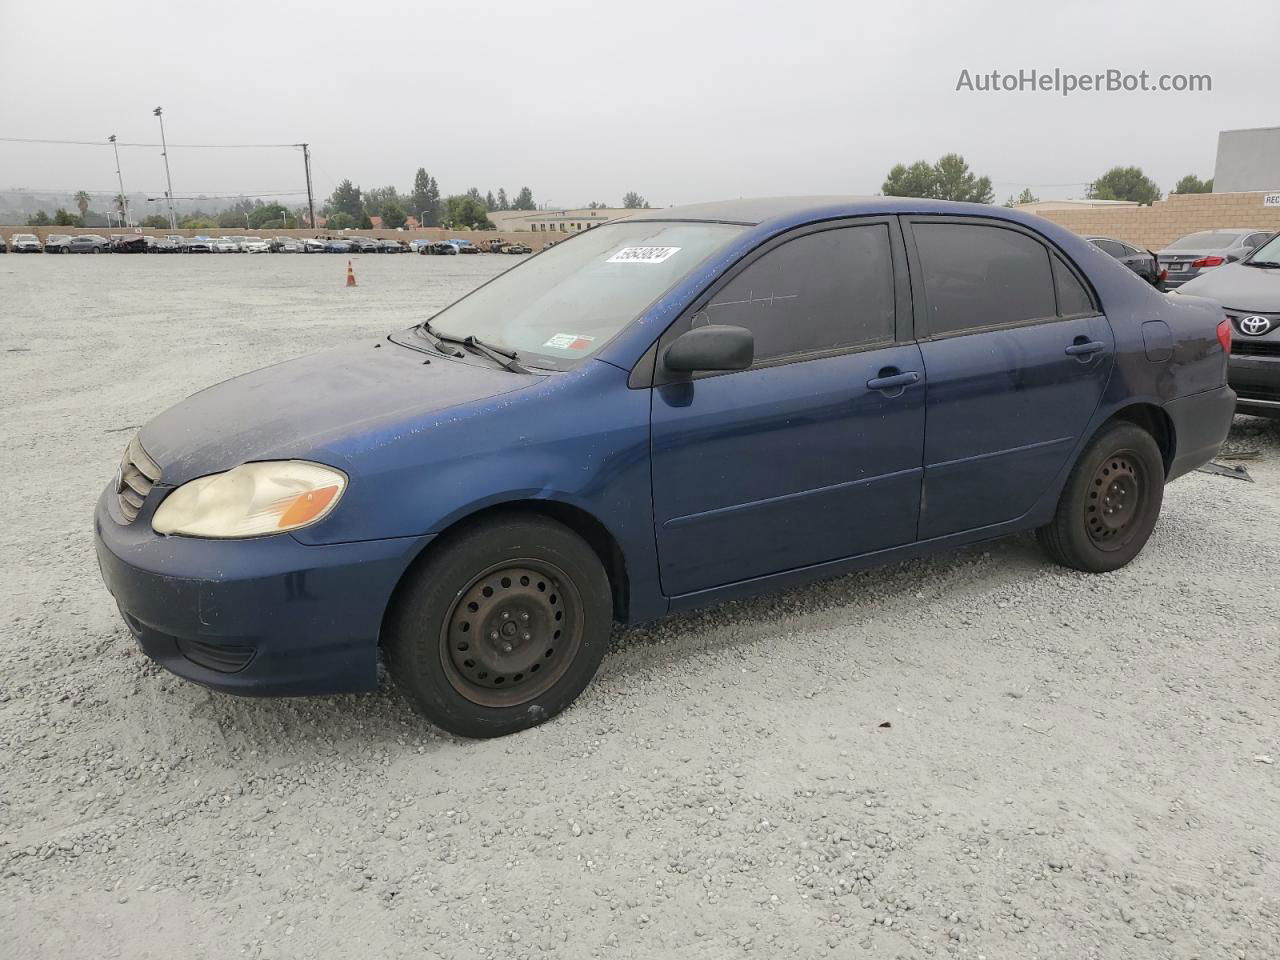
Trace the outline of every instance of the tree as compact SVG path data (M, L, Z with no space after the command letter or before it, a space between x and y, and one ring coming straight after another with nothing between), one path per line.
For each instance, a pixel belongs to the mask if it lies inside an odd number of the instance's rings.
M942 156L934 167L937 174L936 195L938 199L988 204L995 198L989 177L978 177L970 170L962 155L952 153Z
M386 205L390 203L402 204L401 198L393 185L380 188L373 188L364 192L364 210L371 216L385 217L383 210Z
M256 207L253 212L249 214L248 223L250 228L259 229L266 226L272 222L284 222L287 218L287 210L281 203L271 203Z
M441 206L439 189L435 178L428 175L424 168L419 168L415 176L412 197L412 213L419 217L423 226L435 226L439 224L441 215Z
M504 188L499 188L497 196L497 209L500 211L506 211L510 209L510 204Z
M169 220L163 216L153 214L147 217L141 222L141 226L151 228L163 229L170 226Z
M484 201L487 211L493 211L497 210L497 202L491 189L485 196Z
M593 201L586 205L586 209L594 210L599 209L606 209L607 205L601 202Z
M922 160L908 166L899 163L891 169L881 188L881 193L888 196L915 197L982 203L991 203L994 196L989 177L977 177L970 169L962 156L953 153L942 156L934 165Z
M86 191L80 190L75 194L73 199L79 210L81 219L84 220L88 213L90 198Z
M51 222L47 213L43 210L39 210L38 212L27 219L27 226L48 226Z
M1161 198L1161 193L1156 184L1147 177L1138 166L1124 167L1117 166L1109 170L1092 184L1087 194L1090 199L1133 201L1143 205L1150 205Z
M348 179L344 179L333 192L328 201L328 205L334 213L344 213L354 221L364 215L364 209L361 190Z
M404 226L407 220L407 213L397 198L383 203L381 216L383 226L393 229L398 229Z
M84 226L82 219L71 215L68 211L63 208L59 208L55 211L54 224L60 226L73 226L80 227Z
M1005 205L1007 207L1013 207L1019 205L1036 203L1039 202L1039 198L1035 196L1029 188L1024 188L1016 199L1011 195L1008 201Z
M367 212L361 214L358 220L358 225L359 229L368 230L373 228L373 224L371 218Z
M632 191L625 194L622 202L625 209L649 209L650 205L642 196Z
M325 228L331 230L344 230L354 228L357 222L350 214L344 211L338 211L327 218Z
M488 219L483 201L469 194L449 196L446 201L446 225L455 229L492 229L493 225Z
M536 210L536 206L530 187L524 186L520 190L511 206L512 210Z
M199 216L193 215L187 217L180 221L179 226L185 229L211 229L218 226L217 222L213 219L206 216Z
M1179 180L1171 193L1186 194L1213 193L1213 177L1203 182L1195 174L1188 174Z

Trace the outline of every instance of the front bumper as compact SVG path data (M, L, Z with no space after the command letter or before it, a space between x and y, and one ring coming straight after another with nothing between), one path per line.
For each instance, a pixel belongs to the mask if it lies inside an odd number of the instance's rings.
M1227 379L1238 394L1237 407L1241 412L1270 417L1280 418L1280 351L1272 355L1231 355Z
M102 575L134 637L148 656L173 673L216 690L243 695L305 695L366 691L376 689L376 655L383 614L397 582L431 536L309 546L286 534L249 540L223 541L156 535L150 528L150 510L145 510L134 523L123 523L111 484L99 499L95 513L95 542Z

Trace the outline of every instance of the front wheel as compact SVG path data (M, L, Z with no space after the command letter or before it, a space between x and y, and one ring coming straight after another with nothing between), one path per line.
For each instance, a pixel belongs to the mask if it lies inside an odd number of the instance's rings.
M1164 462L1160 449L1149 433L1132 423L1116 422L1104 427L1084 451L1069 476L1052 522L1036 531L1039 542L1051 559L1062 565L1088 572L1107 572L1126 565L1143 549L1158 519L1162 503L1165 478Z
M508 515L484 519L439 545L402 582L390 613L384 642L391 674L416 709L434 724L456 735L478 738L498 737L535 725L565 710L591 681L607 649L612 623L611 593L607 574L592 548L565 526L546 518Z

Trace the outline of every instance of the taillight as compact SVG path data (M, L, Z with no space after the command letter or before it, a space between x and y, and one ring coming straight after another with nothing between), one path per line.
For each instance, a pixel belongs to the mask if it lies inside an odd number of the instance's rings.
M1168 271L1169 270L1165 269L1160 272L1159 279L1162 282L1167 281L1168 277Z
M1191 265L1192 268L1200 268L1215 267L1221 265L1225 262L1224 258L1217 256L1208 256L1195 260Z
M1231 350L1232 336L1231 326L1229 321L1224 318L1217 326L1216 331L1218 340L1225 352L1229 354Z

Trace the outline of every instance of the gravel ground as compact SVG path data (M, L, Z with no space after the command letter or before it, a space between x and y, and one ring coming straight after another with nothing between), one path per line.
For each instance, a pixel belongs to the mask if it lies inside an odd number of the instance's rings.
M418 319L511 262L501 257L355 257L360 287L344 290L345 257L28 257L0 256L7 495L0 502L0 624L0 924L9 957L682 957L1273 958L1280 954L1280 712L1276 681L1280 632L1280 425L1239 417L1231 442L1257 483L1195 474L1171 485L1154 539L1134 564L1112 575L1088 576L1049 566L1029 536L883 569L620 633L597 681L568 714L519 736L480 744L444 737L418 720L395 694L252 702L210 693L154 669L135 648L98 577L90 539L92 506L136 425L193 390L238 372Z

